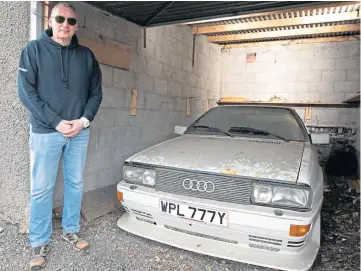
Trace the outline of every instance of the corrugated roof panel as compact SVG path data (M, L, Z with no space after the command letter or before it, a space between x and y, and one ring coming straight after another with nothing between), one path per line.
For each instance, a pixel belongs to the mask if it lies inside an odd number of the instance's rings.
M288 12L268 15L262 16L258 16L246 18L229 20L225 20L213 22L209 22L194 24L190 24L190 26L195 27L213 26L229 24L248 23L248 22L261 21L275 20L292 18L297 17L313 16L313 9L310 9L303 13L295 12ZM349 7L350 9L343 9L341 12L341 8L339 13L343 13L347 12L356 11L360 9L360 5L358 2L354 2L359 4L344 6L347 8ZM327 12L327 8L323 8L322 14L329 14L336 13L335 10L332 12Z
M306 29L317 29L323 27L328 27L344 25L356 25L360 23L359 15L357 15L358 19L347 20L341 21L325 22L314 20L315 23L284 26L275 26L270 24L270 27L267 27L267 22L284 19L308 17L312 16L316 18L318 15L337 14L343 14L356 11L360 9L360 2L348 2L343 6L339 3L335 7L325 6L321 8L313 8L281 11L273 13L269 12L265 14L260 13L248 16L238 16L239 18L229 18L222 20L196 23L190 25L197 28L205 35L212 37L230 36L226 39L232 39L231 35L241 35L240 41L236 36L236 40L220 41L211 41L214 43L222 45L227 44L240 44L250 42L256 42L282 40L287 40L307 38L330 37L353 35L357 35L360 31L359 29L354 31L355 27L351 27L352 31L347 31L328 33L323 32L328 30L324 28L321 33L310 34L308 33L298 35L294 33L289 33L290 35L284 33L278 36L277 32ZM251 24L255 22L264 22L265 24L260 25L259 28L237 30L229 31L225 31L226 28L219 28L219 33L215 32L207 33L206 28L204 32L199 28L206 27L214 27L226 25L244 24L247 28L247 23ZM274 31L276 35L267 38L268 34L263 38L258 38L264 33L268 33ZM255 38L245 34L258 34ZM354 13L349 15L355 16ZM242 35L246 35L242 38Z
M154 17L149 26L172 24L180 22L187 22L191 21L230 16L260 12L314 5L325 3L324 1L173 1L113 1L84 1L84 2L96 7L116 16L124 18L141 26L145 26L148 20ZM150 15L144 20L144 14ZM161 9L165 6L168 6L164 9Z

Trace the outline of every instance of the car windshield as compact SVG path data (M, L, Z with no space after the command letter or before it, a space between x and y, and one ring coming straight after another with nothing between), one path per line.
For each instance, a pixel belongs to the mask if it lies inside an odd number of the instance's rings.
M188 128L185 134L215 134L223 136L233 136L269 138L279 139L289 141L306 141L306 136L297 120L290 110L284 108L241 106L218 106L209 111Z

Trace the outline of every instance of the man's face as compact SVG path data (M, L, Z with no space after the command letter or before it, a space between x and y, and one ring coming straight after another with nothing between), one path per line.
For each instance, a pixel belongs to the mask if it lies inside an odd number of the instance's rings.
M75 25L71 25L75 18L76 21L76 16L75 12L71 9L67 7L62 6L58 6L53 15L49 21L49 26L52 27L53 31L53 35L55 38L67 40L72 38L72 37L75 33L77 29L77 22ZM70 25L69 23L68 19L69 21L70 19Z

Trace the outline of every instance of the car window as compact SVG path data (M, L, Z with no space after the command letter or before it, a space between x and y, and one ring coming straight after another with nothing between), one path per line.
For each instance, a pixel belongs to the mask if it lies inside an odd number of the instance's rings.
M269 133L289 140L298 141L306 141L305 134L294 116L290 110L283 108L259 107L229 106L220 106L212 109L205 114L193 124L202 128L189 128L185 133L210 134L218 133L217 131L203 128L201 126L213 127L232 134L235 136L266 137L275 138L270 135L243 132L236 129L238 127L246 127L265 131Z

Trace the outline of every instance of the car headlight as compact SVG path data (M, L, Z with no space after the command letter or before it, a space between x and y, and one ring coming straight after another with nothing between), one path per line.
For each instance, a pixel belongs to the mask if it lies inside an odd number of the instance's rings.
M124 166L123 169L123 176L124 180L129 182L132 183L142 184L146 185L153 186L155 185L156 175L154 170L150 169L136 167L128 166Z
M310 190L299 188L288 187L282 186L275 186L259 184L254 184L253 187L252 197L252 201L255 203L271 205L280 206L285 206L307 208L310 204Z

